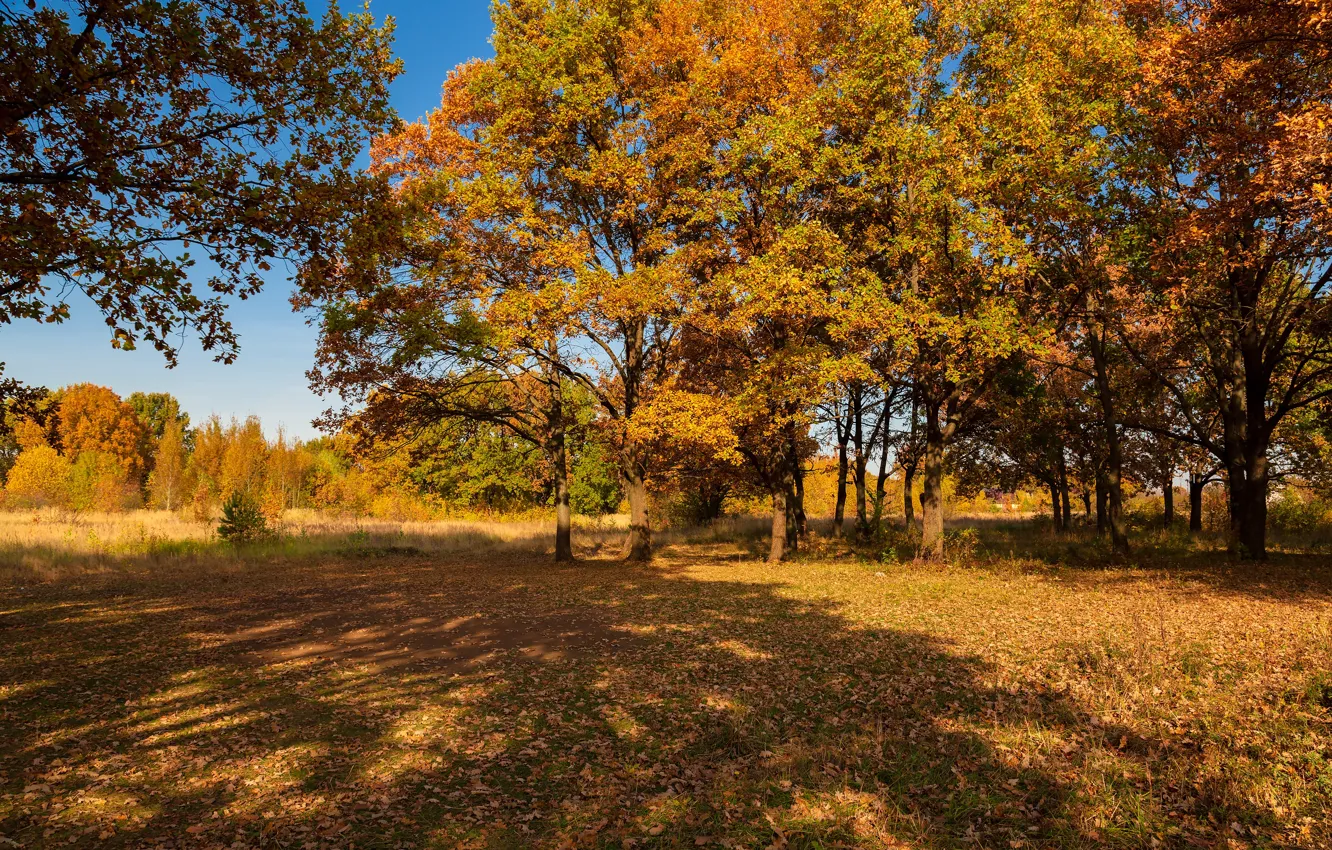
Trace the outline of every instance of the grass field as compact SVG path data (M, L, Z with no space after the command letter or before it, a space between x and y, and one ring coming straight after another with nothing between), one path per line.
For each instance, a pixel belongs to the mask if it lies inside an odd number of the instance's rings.
M791 564L766 565L742 533L677 534L650 567L614 562L614 528L580 529L581 564L555 568L539 552L543 529L317 527L313 518L286 543L239 552L144 519L144 530L28 530L17 515L0 524L0 847L955 847L1329 847L1332 838L1332 558L1282 552L1268 566L1232 566L1221 555L1182 544L1166 556L1105 568L1092 545L1004 527L981 530L976 555L952 567L869 561L827 541Z

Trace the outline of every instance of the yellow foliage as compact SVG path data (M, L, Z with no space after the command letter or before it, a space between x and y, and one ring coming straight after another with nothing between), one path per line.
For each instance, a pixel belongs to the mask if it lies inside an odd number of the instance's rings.
M67 506L70 494L72 467L68 460L49 446L43 444L26 448L18 457L9 475L5 492L7 505L15 507Z

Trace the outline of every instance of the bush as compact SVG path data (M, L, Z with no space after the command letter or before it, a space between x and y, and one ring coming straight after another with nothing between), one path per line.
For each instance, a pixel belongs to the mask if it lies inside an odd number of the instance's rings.
M1288 532L1307 533L1326 525L1332 518L1332 503L1303 488L1291 486L1283 489L1278 498L1269 503L1269 520L1272 527Z
M70 505L77 510L112 512L135 508L139 500L138 488L131 483L125 467L115 455L106 452L88 451L80 454L73 464L69 488Z
M11 507L27 507L68 506L72 468L69 461L48 445L35 445L24 450L18 457L9 473L6 489L6 500Z
M244 491L235 491L222 503L222 516L217 533L225 540L235 543L253 542L271 536L264 514L258 501Z

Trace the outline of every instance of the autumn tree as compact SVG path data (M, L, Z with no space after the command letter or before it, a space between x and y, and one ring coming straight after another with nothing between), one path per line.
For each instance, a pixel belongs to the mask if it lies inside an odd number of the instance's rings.
M139 481L145 469L143 426L133 408L109 388L84 383L65 387L57 393L58 409L56 431L61 452L70 459L76 459L85 452L101 453L114 457L132 481Z
M39 444L25 448L18 456L9 472L5 490L7 503L19 507L65 506L68 502L72 466L66 458L49 445Z
M225 447L222 454L218 478L219 492L224 499L235 493L243 493L258 500L264 486L266 466L270 449L258 417L251 416L242 421L233 418L224 432Z
M189 430L189 415L181 410L179 402L172 394L163 392L134 392L126 400L143 425L148 435L155 440L160 440L171 425L177 425L182 431Z
M861 304L858 333L893 342L882 372L905 377L921 422L923 553L930 558L943 555L942 486L949 447L985 409L986 396L1018 356L1038 349L1047 333L1044 301L1036 296L1037 258L1027 223L1033 206L1082 173L1081 160L1097 155L1103 112L1095 69L1118 49L1111 10L1095 5L1039 1L1006 6L959 1L914 11L890 8L871 32L876 38L849 48L848 71L836 87L845 139L840 160L840 195L849 210L839 217L861 235L844 242L860 247L860 264L882 283L877 298ZM882 27L890 20L897 35L889 37Z
M451 246L449 263L465 265L461 280L480 290L484 316L498 340L505 336L533 362L519 370L550 387L549 399L560 399L550 368L597 399L616 453L631 511L625 557L637 561L651 556L646 483L651 459L629 439L630 425L668 362L682 273L675 254L675 229L694 215L687 196L677 192L677 169L694 170L696 154L661 132L658 110L680 106L649 95L662 71L643 57L657 30L648 4L524 2L494 6L494 58L459 66L446 83L440 108L421 123L380 139L374 148L375 170L393 181L416 256L379 254L362 246L359 258L388 256L423 275L443 273L445 266L431 255L430 244ZM359 260L350 249L342 267L311 266L306 304L354 290L319 284L321 273L346 281ZM527 325L532 315L540 315L541 328Z
M185 474L188 457L184 443L183 424L178 420L169 420L164 425L164 430L156 443L153 468L148 479L148 492L153 503L162 509L173 510L179 506L184 492Z
M1134 108L1143 118L1125 157L1131 179L1152 202L1142 222L1149 249L1138 266L1165 322L1161 347L1136 349L1136 357L1173 397L1187 426L1170 432L1177 439L1209 452L1224 467L1229 495L1231 548L1241 556L1262 559L1266 553L1266 521L1273 441L1288 418L1332 394L1332 236L1326 126L1332 114L1332 42L1328 4L1319 0L1184 0L1175 4L1133 4L1141 40L1142 84L1135 89ZM1220 428L1209 428L1213 412L1220 413Z
M81 292L101 311L119 349L147 341L175 363L178 332L188 328L224 363L236 357L237 337L224 315L226 298L252 295L272 261L316 257L337 243L340 230L379 189L354 164L368 138L392 125L387 86L400 70L390 51L391 26L376 27L368 13L343 15L332 2L316 22L300 0L224 0L207 4L108 0L42 1L0 7L0 237L0 320L63 321L70 313L70 294ZM199 258L210 263L203 293L196 286Z

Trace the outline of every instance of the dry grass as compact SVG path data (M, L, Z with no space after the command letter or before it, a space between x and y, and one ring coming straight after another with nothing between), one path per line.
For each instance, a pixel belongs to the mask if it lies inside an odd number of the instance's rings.
M146 562L8 590L0 612L0 730L0 846L433 847L1325 847L1332 843L1332 590L1325 559L1283 554L1264 567L1231 565L1211 552L1177 551L1117 566L1096 560L1095 544L997 524L982 528L975 558L951 568L869 561L827 540L798 562L771 566L749 555L750 523L711 531L742 542L676 543L648 568L595 559L559 569L521 549L521 531L486 529L487 553L381 545L236 554L148 576ZM345 532L455 541L478 531L469 525L445 534L394 526ZM307 540L345 533L307 530Z

